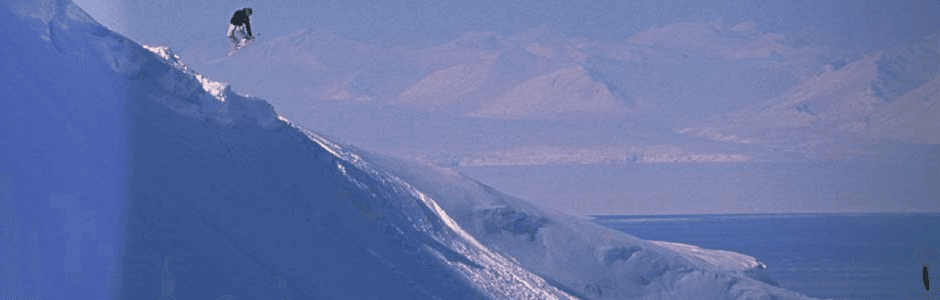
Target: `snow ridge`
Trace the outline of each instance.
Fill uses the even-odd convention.
[[[178,112],[194,117],[211,118],[224,125],[230,125],[242,117],[250,118],[263,128],[269,129],[283,124],[271,105],[261,99],[238,95],[231,88],[229,84],[213,81],[188,68],[168,46],[155,46],[141,45],[156,55],[165,63],[173,68],[165,72],[159,77],[153,80],[172,94],[181,97],[165,98],[162,102]],[[191,101],[172,101],[168,99],[188,99]]]
[[[338,158],[366,173],[370,177],[389,185],[405,199],[410,199],[416,203],[403,202],[405,210],[429,209],[436,219],[426,219],[419,216],[420,211],[413,211],[409,220],[420,230],[439,242],[458,252],[484,268],[476,268],[460,263],[450,263],[488,293],[499,298],[524,299],[576,299],[571,296],[551,286],[543,279],[484,246],[458,224],[435,200],[400,178],[378,168],[354,153],[304,128],[303,132],[312,140]],[[338,167],[347,178],[354,182],[362,182],[364,179],[358,179],[346,172],[344,165],[338,164]],[[364,190],[369,189],[363,184],[356,184]],[[422,207],[413,207],[414,203]],[[444,224],[431,224],[440,222]]]
[[[527,269],[539,275],[552,285],[581,299],[807,299],[803,296],[775,287],[766,270],[766,266],[753,257],[728,251],[703,249],[696,246],[662,242],[648,242],[599,225],[534,206],[524,201],[500,193],[452,170],[430,165],[367,154],[370,161],[395,174],[424,193],[433,197],[456,222],[485,246],[514,260]]]
[[[169,47],[140,45],[102,26],[72,2],[65,0],[39,0],[35,1],[8,1],[2,2],[24,23],[42,39],[59,52],[78,57],[79,61],[90,66],[101,63],[108,65],[113,72],[126,79],[151,83],[163,88],[170,94],[178,97],[167,97],[157,99],[177,111],[190,116],[210,118],[227,125],[243,117],[251,118],[265,128],[278,126],[278,117],[271,105],[259,99],[234,94],[227,84],[212,81],[189,69]],[[184,99],[184,101],[173,101],[169,99]]]
[[[143,46],[152,52],[173,69],[154,80],[161,86],[175,94],[184,96],[196,94],[195,103],[173,99],[193,99],[193,97],[172,97],[165,99],[154,99],[182,114],[196,118],[209,118],[229,127],[241,117],[249,117],[263,128],[269,129],[279,125],[289,126],[302,132],[312,141],[341,161],[336,164],[337,171],[365,192],[370,192],[369,181],[377,180],[390,187],[401,201],[395,207],[405,212],[407,222],[398,226],[412,226],[435,241],[432,245],[443,245],[447,249],[428,249],[438,254],[441,260],[451,265],[488,294],[496,298],[529,299],[573,299],[568,295],[547,284],[544,280],[483,246],[467,233],[441,209],[434,200],[395,176],[377,169],[353,152],[314,133],[277,117],[270,105],[262,100],[244,97],[233,92],[228,84],[212,81],[189,69],[172,50],[165,46]],[[449,259],[451,250],[472,261],[465,261]],[[361,171],[368,178],[358,178],[351,169]],[[395,211],[387,215],[398,215]]]
[[[392,193],[388,197],[399,201],[394,203],[384,203],[389,211],[377,215],[398,215],[406,219],[390,220],[400,228],[411,227],[431,239],[426,245],[427,249],[494,298],[529,299],[571,299],[575,297],[601,299],[624,297],[659,299],[675,297],[696,298],[692,293],[699,289],[709,290],[709,297],[753,298],[781,297],[801,300],[801,296],[745,279],[749,278],[762,279],[765,266],[752,257],[727,251],[702,249],[695,246],[664,242],[639,243],[640,248],[624,246],[622,241],[610,240],[589,248],[602,253],[603,260],[607,265],[625,263],[645,271],[627,272],[628,276],[637,276],[637,282],[623,287],[613,283],[587,283],[583,291],[571,289],[572,277],[578,275],[561,273],[556,259],[543,260],[525,256],[536,254],[519,254],[533,251],[503,241],[486,245],[478,240],[479,232],[475,236],[464,228],[474,221],[460,223],[431,196],[399,177],[363,158],[356,149],[338,144],[297,125],[285,122],[331,155],[328,160],[338,159],[334,165],[339,173],[365,193]],[[213,112],[200,111],[200,116],[211,116],[224,125],[233,122],[223,106],[240,98],[226,85],[208,80],[185,67],[171,51],[164,47],[148,47],[183,76],[161,79],[165,86],[178,87],[181,79],[200,83],[200,88],[208,95],[222,95],[218,97],[203,97],[204,105],[218,109]],[[574,226],[551,235],[556,239],[587,229]],[[553,274],[548,280],[526,269],[532,268]],[[497,253],[491,248],[510,247],[516,251]],[[371,182],[379,182],[389,191],[377,191]],[[543,254],[553,256],[568,250],[557,249]],[[504,215],[498,211],[494,214],[473,214],[478,218],[486,215],[497,216]],[[511,214],[517,209],[510,206],[503,209]],[[193,114],[193,110],[177,110],[185,114]],[[674,284],[680,285],[666,290],[658,290]],[[528,238],[535,239],[536,230]],[[727,271],[735,275],[720,275]],[[186,89],[172,88],[177,91]]]
[[[256,122],[261,128],[270,129],[276,126],[285,126],[303,133],[305,137],[314,142],[331,155],[320,160],[335,161],[336,171],[360,189],[362,193],[371,194],[368,201],[384,201],[381,199],[396,199],[394,203],[373,203],[368,205],[374,210],[381,210],[384,206],[386,211],[372,211],[371,216],[401,216],[405,219],[392,217],[386,220],[400,230],[411,227],[425,237],[416,237],[420,240],[431,239],[424,242],[427,251],[434,253],[441,262],[448,264],[481,290],[495,299],[574,299],[570,296],[549,285],[542,279],[507,259],[491,251],[476,241],[455,222],[429,197],[395,176],[375,168],[355,153],[314,133],[275,116],[272,107],[262,100],[241,96],[232,91],[229,85],[210,80],[191,70],[166,46],[145,46],[167,66],[173,67],[153,79],[156,84],[177,97],[156,97],[154,100],[183,115],[199,119],[210,119],[230,128],[241,118],[247,118]],[[159,68],[150,67],[144,74],[161,74]],[[375,256],[381,258],[376,251]]]

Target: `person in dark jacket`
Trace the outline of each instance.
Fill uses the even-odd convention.
[[[923,278],[923,282],[926,290],[929,290],[929,280],[928,267],[925,265],[924,264],[922,274]]]
[[[230,20],[230,23],[228,28],[227,35],[231,40],[233,42],[233,46],[237,47],[240,40],[235,37],[235,33],[237,30],[241,34],[244,39],[252,39],[253,37],[249,20],[249,18],[252,14],[252,8],[243,8],[235,12]]]

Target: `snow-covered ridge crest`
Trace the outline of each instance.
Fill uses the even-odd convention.
[[[145,86],[156,86],[177,97],[155,97],[155,100],[168,106],[176,111],[192,117],[211,118],[227,126],[244,117],[251,119],[263,127],[270,128],[282,124],[271,105],[260,99],[238,95],[231,90],[228,84],[212,81],[188,68],[169,47],[140,45],[119,34],[112,32],[100,24],[72,2],[65,0],[40,0],[36,1],[2,1],[0,5],[5,5],[40,38],[62,55],[80,58],[75,60],[88,65],[88,70],[98,70],[91,67],[100,63],[106,64],[114,74]],[[150,96],[163,94],[158,92],[150,92]],[[103,76],[107,74],[94,74]]]
[[[204,117],[211,118],[224,125],[229,125],[243,117],[250,118],[264,128],[271,128],[283,124],[282,119],[276,113],[271,105],[262,99],[239,95],[232,90],[229,84],[211,80],[192,70],[181,61],[178,56],[167,46],[157,46],[141,45],[146,49],[153,53],[166,65],[172,67],[169,71],[149,70],[145,74],[161,74],[155,78],[149,78],[171,93],[181,97],[175,98],[184,100],[155,99],[165,104],[176,111],[192,117]],[[145,76],[140,76],[141,79],[148,80]]]
[[[146,49],[161,57],[164,60],[171,65],[187,74],[195,77],[195,79],[201,83],[204,90],[217,99],[223,102],[225,101],[225,95],[229,88],[229,84],[211,80],[193,71],[183,64],[178,55],[173,52],[171,48],[163,45],[159,46],[141,45]]]
[[[40,0],[36,1],[4,1],[3,5],[6,5],[14,12],[23,19],[28,20],[27,22],[31,28],[39,32],[41,38],[47,41],[52,41],[53,35],[58,29],[69,29],[70,25],[102,26],[86,13],[74,4],[69,1],[55,0]]]
[[[75,60],[85,64],[92,65],[102,62],[110,67],[112,71],[126,78],[138,76],[142,65],[147,59],[139,54],[137,44],[119,34],[113,32],[97,22],[80,8],[68,0],[51,0],[19,1],[0,1],[0,5],[6,6],[26,27],[60,53],[82,59]]]
[[[575,299],[570,295],[558,289],[542,278],[526,269],[515,261],[501,255],[485,246],[453,219],[436,200],[401,178],[375,165],[356,153],[356,149],[348,149],[308,130],[299,128],[309,138],[338,159],[347,164],[350,169],[354,168],[365,173],[347,172],[347,167],[337,162],[337,169],[348,179],[364,191],[370,191],[369,185],[362,183],[372,180],[378,180],[393,189],[403,201],[397,203],[398,208],[409,215],[408,220],[412,225],[439,243],[449,248],[483,267],[479,268],[468,267],[465,263],[450,262],[441,254],[440,259],[450,264],[484,291],[499,298],[518,299]],[[433,214],[430,219],[428,213]]]
[[[397,176],[435,201],[458,224],[484,246],[512,259],[560,289],[582,299],[810,299],[802,295],[779,288],[770,277],[766,266],[751,256],[729,251],[705,249],[696,246],[664,242],[647,241],[590,222],[538,207],[485,186],[452,170],[433,165],[395,159],[362,152],[361,157]]]
[[[730,251],[709,249],[704,249],[697,246],[679,243],[662,241],[651,241],[649,242],[675,251],[690,259],[697,261],[706,263],[709,265],[725,270],[747,270],[760,267],[764,264],[757,261],[754,257]]]
[[[697,246],[679,243],[660,241],[649,241],[650,243],[673,250],[691,261],[708,265],[712,267],[755,279],[768,283],[776,285],[776,282],[771,279],[767,269],[767,265],[759,261],[754,257],[731,251],[701,248]]]

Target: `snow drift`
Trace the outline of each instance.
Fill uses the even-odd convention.
[[[542,209],[500,193],[451,171],[370,154],[336,143],[280,118],[264,100],[236,94],[229,85],[209,80],[187,68],[169,48],[141,46],[100,26],[68,0],[2,2],[0,25],[6,37],[0,45],[2,108],[4,158],[10,170],[41,183],[26,184],[0,176],[4,247],[2,299],[20,299],[25,297],[151,299],[644,299],[802,299],[806,297],[769,285],[763,265],[747,255],[664,242],[648,242],[588,222]],[[16,201],[10,190],[28,197],[67,187],[76,190],[74,198],[52,198],[44,208],[40,201]],[[26,249],[27,267],[19,263],[18,219],[40,220],[41,227],[31,226]],[[45,222],[51,208],[59,211],[65,223]],[[29,152],[54,153],[66,145],[62,155],[38,158]],[[49,160],[54,167],[31,167],[26,164]],[[20,273],[32,275],[32,284],[24,284]],[[92,193],[106,186],[111,193]],[[98,248],[96,257],[87,246]]]
[[[381,166],[394,172],[438,201],[441,206],[459,224],[485,245],[507,255],[569,293],[585,299],[743,299],[800,298],[800,296],[775,287],[766,270],[766,266],[750,256],[727,251],[703,249],[694,246],[660,241],[645,241],[593,223],[557,212],[536,207],[524,201],[501,193],[449,169],[367,154],[368,159]]]

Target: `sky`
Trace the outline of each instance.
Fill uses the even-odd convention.
[[[84,10],[101,24],[116,32],[127,35],[127,20],[123,2],[115,0],[73,0],[73,2]]]
[[[227,19],[234,10],[243,7],[252,7],[256,13],[252,18],[255,31],[281,35],[306,27],[331,31],[348,38],[394,46],[428,46],[445,42],[466,31],[491,31],[507,34],[521,32],[542,24],[547,24],[568,35],[620,41],[645,28],[683,21],[710,21],[721,20],[727,24],[754,20],[762,30],[783,33],[796,38],[854,50],[869,51],[917,39],[940,29],[940,2],[914,0],[824,1],[744,1],[740,0],[600,1],[524,0],[509,1],[491,0],[463,1],[413,0],[326,0],[320,1],[288,0],[268,1],[222,0],[193,1],[183,0],[150,1],[128,0],[78,0],[74,1],[107,26],[140,42],[171,45],[174,49],[181,50],[208,39],[214,43],[223,43]]]

